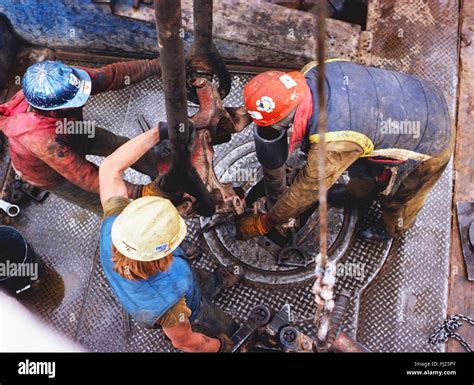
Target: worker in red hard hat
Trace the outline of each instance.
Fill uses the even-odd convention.
[[[248,83],[244,89],[244,101],[247,111],[257,125],[262,126],[271,126],[279,122],[286,121],[292,122],[297,107],[303,100],[309,89],[307,85],[303,74],[299,72],[295,72],[285,73],[277,71],[268,71],[258,75]]]
[[[325,92],[327,100],[326,167],[326,187],[330,188],[347,169],[351,180],[346,189],[338,189],[330,199],[340,202],[350,198],[368,202],[378,199],[382,207],[383,215],[380,222],[360,230],[359,237],[376,243],[401,234],[411,227],[428,194],[442,174],[453,152],[454,138],[446,102],[442,94],[432,83],[414,76],[355,64],[342,60],[330,60],[326,63]],[[247,110],[257,126],[269,126],[278,131],[291,129],[290,146],[291,152],[298,146],[308,155],[306,164],[269,212],[247,215],[237,220],[237,234],[240,239],[247,239],[267,233],[272,227],[286,223],[290,218],[295,218],[318,201],[319,180],[317,154],[319,147],[318,122],[317,63],[309,63],[301,72],[288,72],[270,71],[259,74],[248,83],[244,90],[244,102]]]

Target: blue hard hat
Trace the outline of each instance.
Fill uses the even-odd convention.
[[[55,61],[43,61],[31,65],[27,70],[22,81],[23,94],[30,105],[41,110],[51,110],[82,107],[87,101],[91,92],[91,79],[88,73],[78,68],[68,66],[61,62]]]

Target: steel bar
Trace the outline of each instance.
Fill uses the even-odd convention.
[[[325,269],[327,264],[327,234],[328,230],[327,219],[327,205],[326,170],[326,148],[325,135],[327,128],[327,119],[326,100],[324,92],[325,78],[325,50],[327,5],[325,0],[319,0],[318,5],[317,32],[318,36],[317,43],[317,56],[318,64],[317,88],[318,98],[318,131],[320,138],[318,156],[319,196],[319,208],[320,230],[319,245],[320,243],[320,259],[319,264],[315,264],[321,269]],[[315,321],[319,330],[323,331],[322,324],[324,321],[328,321],[324,306],[325,302],[318,301],[316,310]],[[321,340],[318,331],[317,347],[318,351],[327,351],[328,346],[327,339]],[[322,276],[321,278],[321,287],[322,285]]]
[[[183,41],[181,36],[182,26],[181,1],[171,0],[161,0],[155,2],[155,12],[158,41],[162,71],[169,139],[171,143],[171,165],[167,173],[160,179],[160,188],[167,192],[176,193],[180,190],[188,192],[198,200],[198,211],[201,215],[208,216],[214,214],[215,206],[211,197],[191,162],[194,134],[188,120],[187,110],[185,61]]]
[[[169,128],[169,138],[171,142],[172,156],[173,161],[169,172],[162,178],[161,187],[168,191],[176,191],[179,187],[177,178],[172,178],[174,169],[180,168],[182,162],[190,164],[190,132],[187,111],[186,86],[186,79],[183,41],[180,33],[182,26],[181,1],[171,0],[160,0],[155,2],[155,10],[160,58],[162,66],[162,76],[164,88],[167,121]]]
[[[188,63],[188,70],[198,72],[206,72],[212,76],[214,73],[219,79],[219,94],[222,99],[229,93],[231,86],[231,76],[219,52],[213,42],[213,0],[193,0],[193,7],[194,31],[194,38],[190,57]],[[197,101],[192,98],[194,102]]]
[[[193,49],[201,48],[207,51],[211,48],[212,42],[213,30],[212,32],[213,24],[213,0],[194,0],[193,3],[194,34]]]

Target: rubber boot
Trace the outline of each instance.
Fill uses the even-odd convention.
[[[389,240],[392,238],[385,228],[384,224],[380,222],[367,227],[360,229],[358,232],[358,237],[369,242],[374,243],[384,242]]]

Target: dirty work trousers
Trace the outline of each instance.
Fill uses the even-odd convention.
[[[383,216],[383,220],[386,230],[393,236],[397,236],[401,235],[414,224],[416,218],[423,206],[429,193],[442,175],[449,161],[454,149],[454,134],[451,142],[445,150],[429,159],[420,163],[418,167],[409,174],[402,182],[392,197],[387,196],[380,193],[386,186],[378,186],[374,179],[364,180],[357,178],[351,178],[348,187],[349,191],[353,196],[363,199],[378,197],[382,208]]]
[[[210,301],[222,290],[222,283],[215,272],[211,273],[201,269],[196,268],[192,268],[193,274],[201,290],[202,300],[201,307],[197,316],[192,323],[192,328],[194,332],[200,332],[211,337],[215,337],[222,333],[230,336],[239,328],[238,324],[225,314],[223,310]]]
[[[74,149],[84,156],[89,155],[93,155],[105,157],[109,155],[130,139],[117,135],[105,129],[100,128],[96,128],[95,135],[92,139],[84,136],[79,143],[74,143]],[[93,212],[99,216],[103,215],[99,194],[87,191],[64,179],[64,182],[50,190],[53,194],[57,195],[67,201]],[[153,179],[158,175],[157,168],[157,156],[152,148],[144,156],[131,166],[134,170],[149,176]]]
[[[377,183],[375,178],[367,179],[351,178],[348,187],[350,193],[354,196],[361,199],[379,199],[383,210],[383,221],[388,232],[393,236],[401,235],[404,231],[412,226],[417,215],[421,209],[429,193],[442,174],[448,163],[454,148],[454,134],[451,142],[446,149],[439,154],[423,162],[404,179],[395,193],[391,197],[380,194],[386,186],[381,186]],[[308,156],[307,164],[296,177],[291,186],[279,199],[270,211],[270,216],[275,223],[283,223],[290,218],[296,217],[302,212],[318,201],[319,181],[317,162],[318,144],[312,144]],[[327,143],[327,157],[325,183],[327,188],[331,187],[348,167],[352,165],[362,155],[362,150],[356,143],[347,141],[336,141]]]

